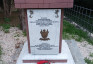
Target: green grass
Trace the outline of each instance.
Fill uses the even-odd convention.
[[[7,23],[11,21],[10,18],[4,18],[4,21]]]
[[[88,64],[93,64],[93,61],[87,58],[85,58],[85,62]]]
[[[9,28],[11,27],[10,24],[5,24],[7,23],[0,25],[1,27],[2,25],[3,30],[5,33],[9,33]]]
[[[92,26],[93,22],[93,18],[89,18],[88,16],[83,15],[79,13],[74,12],[73,13],[70,9],[69,12],[68,12],[64,15],[76,23],[84,28],[85,28],[89,31],[93,33],[93,24]],[[70,13],[72,15],[67,14]],[[93,17],[92,15],[91,17]]]
[[[2,24],[1,27],[2,25],[3,29],[9,29],[11,27],[10,24]]]
[[[77,28],[72,24],[71,24],[65,20],[63,22],[63,39],[75,39],[76,41],[80,41],[80,42],[85,40],[90,43],[93,44],[93,40],[92,40],[88,37],[88,33],[83,31],[83,30]]]
[[[26,31],[24,31],[23,34],[25,36],[27,36]]]
[[[90,53],[90,57],[93,57],[93,53]]]
[[[20,30],[21,26],[19,23],[17,26]]]

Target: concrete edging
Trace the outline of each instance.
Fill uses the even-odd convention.
[[[83,58],[83,56],[82,56],[78,47],[75,40],[65,40],[67,43],[70,50],[75,63],[76,64],[86,64]]]

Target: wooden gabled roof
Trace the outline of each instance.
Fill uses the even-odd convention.
[[[72,8],[73,6],[73,0],[14,0],[15,2],[15,8]]]

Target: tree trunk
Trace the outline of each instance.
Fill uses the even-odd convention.
[[[24,9],[20,9],[19,12],[20,12],[20,16],[19,19],[20,17],[20,21],[21,29],[24,31],[26,31],[26,27],[25,18],[25,13]]]
[[[3,4],[4,14],[5,17],[9,17],[11,12],[11,0],[3,0]]]

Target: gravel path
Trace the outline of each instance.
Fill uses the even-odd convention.
[[[0,28],[0,44],[3,51],[1,52],[3,53],[1,57],[2,61],[3,59],[4,64],[10,64],[10,63],[14,62],[14,57],[12,56],[15,56],[15,52],[16,53],[18,48],[20,48],[20,45],[23,44],[24,44],[25,41],[27,41],[26,37],[23,36],[23,32],[17,28],[16,27],[12,27],[9,29],[10,33],[4,33],[2,30],[2,28]],[[14,64],[15,63],[13,63],[13,64]],[[18,47],[18,46],[19,46],[19,47]]]
[[[16,27],[12,27],[9,29],[10,33],[5,33],[3,32],[1,26],[0,29],[0,46],[1,44],[3,55],[2,53],[1,59],[3,60],[4,64],[16,64],[16,61],[19,55],[21,50],[22,50],[22,47],[25,41],[27,41],[27,39],[28,38],[24,37],[23,32]],[[77,44],[80,49],[80,51],[84,58],[87,57],[92,60],[93,60],[93,57],[90,57],[90,53],[93,53],[93,46],[89,44],[85,41],[86,42],[77,42]]]
[[[83,42],[77,42],[78,48],[79,46],[80,51],[84,58],[86,58],[86,57],[90,59],[91,60],[93,60],[93,45],[89,44],[87,44],[89,43],[85,41]],[[92,53],[92,58],[91,56]]]

